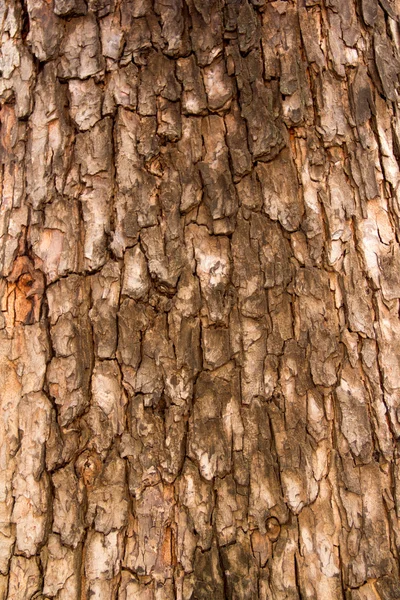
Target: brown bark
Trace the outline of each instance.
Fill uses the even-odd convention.
[[[67,0],[4,0],[0,7],[1,202],[0,219],[1,315],[0,320],[0,600],[109,600],[252,600],[393,600],[400,597],[399,559],[400,541],[400,373],[399,126],[400,4],[397,0]]]

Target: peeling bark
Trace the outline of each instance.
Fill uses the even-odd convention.
[[[393,0],[209,0],[5,0],[0,7],[0,278],[0,440],[0,600],[132,600],[250,600],[393,600],[400,597],[400,355],[399,351],[400,251],[399,1]]]

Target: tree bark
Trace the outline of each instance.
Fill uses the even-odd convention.
[[[400,377],[399,122],[400,0],[22,0],[4,0],[0,6],[1,192],[0,229],[0,417],[0,600],[174,600],[370,600],[400,599]]]

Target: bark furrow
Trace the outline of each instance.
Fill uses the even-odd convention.
[[[0,600],[394,600],[400,598],[400,246],[400,0],[4,0],[0,5],[0,442]]]

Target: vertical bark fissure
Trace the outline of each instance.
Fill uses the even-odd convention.
[[[399,597],[400,494],[398,444],[400,437],[400,259],[399,236],[400,192],[399,141],[400,46],[398,0],[209,0],[6,0],[0,10],[0,309],[0,599],[231,600],[391,600]]]

